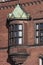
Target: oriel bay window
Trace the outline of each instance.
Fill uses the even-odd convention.
[[[36,26],[36,44],[43,44],[43,23],[37,23]]]
[[[22,45],[23,43],[23,25],[21,24],[11,24],[9,27],[9,44],[12,45],[12,44],[15,45],[13,44],[18,45]]]
[[[29,21],[31,16],[29,16],[31,15],[23,10],[25,9],[21,9],[23,8],[18,4],[17,4],[12,12],[8,14],[7,21],[8,35],[9,33],[8,37],[9,35],[8,42],[9,40],[8,47],[9,45],[8,50],[8,54],[12,61],[16,63],[18,65],[19,65],[25,61],[26,58],[27,60],[28,55],[27,50],[25,46],[28,45],[28,21]],[[12,47],[12,45],[13,45],[13,46]],[[19,45],[21,46],[18,46]],[[20,60],[20,61],[19,62],[19,60]]]

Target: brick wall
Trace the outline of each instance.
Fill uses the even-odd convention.
[[[8,44],[8,29],[6,27],[6,21],[8,13],[12,12],[14,8],[14,7],[6,9],[1,9],[0,12],[0,64],[2,65],[6,65],[4,64],[9,65],[11,65],[7,62],[8,56],[7,50]],[[25,48],[27,49],[27,52],[31,55],[29,56],[28,57],[24,63],[23,65],[30,65],[28,64],[33,65],[38,65],[39,63],[39,58],[40,54],[43,54],[43,46],[30,46]],[[43,6],[42,8],[43,4],[43,1],[41,4],[28,6],[23,6],[23,8],[24,8],[26,12],[31,14],[32,19],[37,18],[43,17]],[[34,24],[37,22],[41,22],[39,21],[43,22],[43,20],[37,21],[30,20],[32,21],[28,21],[28,43],[29,45],[33,45],[35,43],[34,38],[35,40],[34,35],[35,35],[34,30]],[[0,6],[0,7],[3,6],[14,5],[15,2],[14,1],[9,3],[3,3],[5,4],[1,3]],[[42,12],[40,14],[40,9]],[[22,0],[21,3],[23,3]],[[5,46],[6,49],[4,49]],[[27,1],[29,0],[25,0]],[[3,5],[2,6],[2,4],[3,4]],[[1,50],[1,48],[2,48],[2,49]]]

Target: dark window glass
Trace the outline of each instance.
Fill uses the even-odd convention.
[[[40,24],[40,28],[43,28],[43,24],[41,22]]]
[[[18,38],[15,38],[15,43],[18,44]]]
[[[40,32],[40,36],[43,36],[43,30],[41,31]]]
[[[14,30],[14,26],[13,25],[9,25],[9,32],[13,31]]]
[[[40,37],[40,42],[43,42],[43,37]]]
[[[18,26],[19,25],[15,24],[15,31],[18,31]]]

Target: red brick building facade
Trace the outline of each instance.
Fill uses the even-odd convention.
[[[24,64],[21,65],[30,65],[28,64],[33,65],[43,65],[43,0],[27,0],[23,1],[25,0],[18,0],[20,1],[16,0],[12,1],[14,0],[10,1],[0,2],[0,64],[2,65],[6,65],[4,64],[8,65],[12,65],[10,64],[15,65],[19,64],[17,65],[19,65],[20,62]],[[24,44],[22,45],[18,45],[13,47],[13,49],[9,48],[10,49],[10,53],[7,52],[9,52],[8,49],[8,43],[9,37],[8,39],[9,33],[8,29],[9,27],[8,25],[9,25],[10,24],[20,24],[24,25],[24,30],[23,28],[24,34],[23,33],[24,36],[23,41],[24,39]],[[8,14],[12,12],[19,3],[19,7],[20,5],[24,11],[28,14],[30,14],[30,19],[22,19],[24,20],[20,19],[15,19],[9,20],[8,18]],[[21,59],[21,55],[20,57],[18,53],[18,56],[16,57],[17,54],[15,56],[15,59],[13,59],[14,60],[16,61],[17,64],[16,64],[12,61],[12,59],[10,59],[10,62],[9,59],[8,54],[13,53],[12,51],[14,51],[14,53],[17,53],[19,52],[22,53],[20,52],[24,53]],[[7,29],[7,25],[8,27],[8,28]],[[10,63],[11,62],[13,63]]]

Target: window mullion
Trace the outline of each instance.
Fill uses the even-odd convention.
[[[39,45],[40,43],[40,22],[39,24]]]

